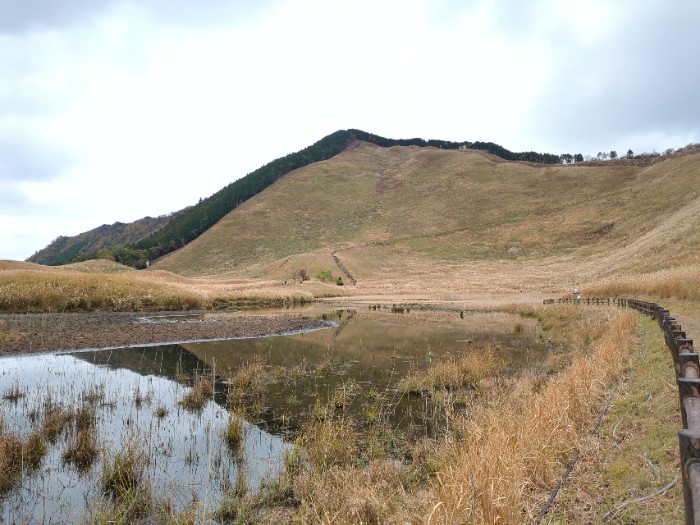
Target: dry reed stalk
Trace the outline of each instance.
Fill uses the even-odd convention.
[[[579,440],[589,429],[604,392],[611,382],[621,377],[629,357],[625,351],[634,326],[632,314],[624,314],[613,320],[597,344],[593,353],[575,358],[567,370],[547,383],[539,392],[526,389],[518,399],[504,399],[501,404],[477,410],[472,420],[463,419],[457,434],[462,437],[452,440],[441,452],[443,462],[438,474],[431,510],[425,521],[429,523],[521,523],[531,520],[542,494],[554,484],[579,445]]]

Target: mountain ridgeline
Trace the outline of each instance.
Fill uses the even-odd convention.
[[[119,239],[111,244],[106,243],[99,249],[90,251],[87,244],[71,241],[76,238],[60,238],[62,244],[70,245],[67,249],[59,250],[56,257],[50,257],[52,250],[40,260],[34,256],[30,260],[52,265],[99,258],[108,258],[132,267],[144,268],[149,260],[153,260],[176,250],[199,236],[231,211],[272,184],[287,173],[314,163],[330,159],[343,151],[355,141],[363,141],[385,148],[400,146],[434,147],[444,149],[475,149],[485,151],[509,161],[525,161],[556,165],[561,162],[561,156],[552,154],[532,152],[512,152],[502,146],[489,142],[454,142],[441,140],[407,139],[390,139],[359,130],[349,129],[335,132],[304,149],[277,159],[233,182],[199,203],[171,215],[166,223],[137,240],[124,241]],[[47,252],[47,248],[38,253]]]
[[[59,265],[86,258],[92,258],[95,253],[118,253],[124,246],[137,241],[151,234],[161,228],[173,219],[174,214],[154,218],[146,217],[128,224],[119,222],[109,225],[105,224],[94,229],[75,236],[61,236],[57,238],[44,248],[27,259],[28,262],[49,265]]]

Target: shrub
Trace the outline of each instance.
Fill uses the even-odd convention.
[[[334,279],[332,273],[329,271],[320,269],[316,271],[315,276],[317,279],[323,282],[332,282]]]

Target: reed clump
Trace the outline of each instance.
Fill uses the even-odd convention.
[[[39,467],[43,458],[48,453],[48,447],[47,440],[43,432],[39,429],[31,433],[24,444],[22,453],[24,460],[31,469],[35,469]]]
[[[75,410],[71,418],[75,426],[75,432],[71,441],[68,445],[63,454],[63,460],[67,463],[73,464],[80,472],[88,471],[99,454],[97,442],[96,422],[97,422],[96,408],[94,403],[90,402],[86,402]],[[56,425],[61,422],[57,419]]]
[[[402,379],[399,383],[399,389],[405,393],[428,393],[443,389],[452,390],[467,387],[474,388],[482,379],[497,374],[503,367],[503,361],[497,357],[496,350],[493,345],[487,345],[480,349],[473,349],[457,358],[452,358],[432,364],[427,370],[416,372]]]
[[[67,463],[73,464],[81,472],[87,471],[92,465],[97,458],[99,452],[96,433],[94,427],[86,427],[78,430],[73,439],[64,452],[63,456],[63,460]]]
[[[235,455],[241,455],[244,439],[244,429],[241,416],[230,412],[228,420],[225,429],[224,437],[229,448]]]
[[[186,394],[180,402],[182,406],[189,410],[200,410],[204,405],[213,395],[213,389],[212,382],[207,378],[198,374],[194,379],[194,384],[190,391]]]
[[[55,443],[58,437],[63,431],[73,418],[73,414],[68,410],[62,407],[49,402],[45,411],[44,420],[42,427],[44,435],[51,444]]]
[[[145,464],[146,458],[145,453],[139,443],[133,440],[129,440],[111,457],[106,455],[103,462],[102,483],[104,492],[113,499],[122,501],[131,499],[134,494],[144,483]]]
[[[0,495],[2,495],[12,488],[19,479],[22,473],[23,445],[20,438],[11,434],[2,434],[0,437]]]
[[[358,449],[359,436],[351,421],[347,418],[341,418],[337,420],[329,419],[321,420],[313,419],[305,425],[301,437],[301,444],[306,453],[310,468],[314,471],[324,471],[333,466],[348,466],[358,457],[359,447]]]
[[[268,368],[266,362],[260,356],[256,356],[251,362],[246,363],[239,368],[230,380],[233,390],[232,395],[239,397],[258,397],[264,393],[268,375]]]

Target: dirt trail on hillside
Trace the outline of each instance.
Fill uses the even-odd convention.
[[[329,324],[321,320],[275,318],[259,316],[237,316],[232,312],[215,313],[211,312],[145,313],[126,313],[96,312],[97,313],[9,314],[0,315],[0,355],[7,354],[80,349],[88,349],[173,343],[232,338],[256,337],[325,327]]]
[[[337,251],[333,251],[331,254],[332,257],[337,266],[340,270],[354,287],[358,283],[345,266],[340,260],[336,254]]]

